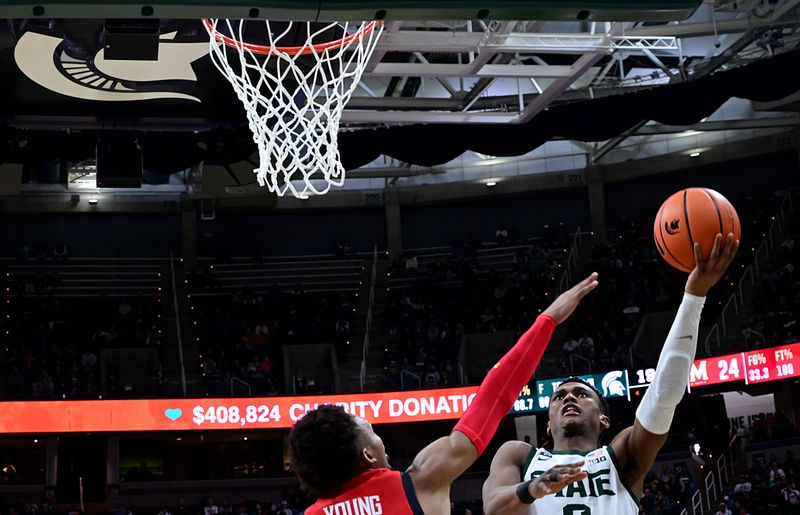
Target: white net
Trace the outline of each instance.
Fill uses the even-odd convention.
[[[357,86],[378,41],[383,25],[377,22],[364,22],[360,24],[332,23],[323,27],[309,22],[280,22],[209,19],[204,24],[210,36],[210,54],[215,65],[231,84],[246,111],[248,123],[259,151],[260,165],[254,170],[258,183],[281,197],[288,192],[299,198],[327,193],[332,186],[343,186],[345,175],[338,148],[338,134],[343,110]],[[263,46],[245,43],[245,25],[251,30],[254,23],[265,23],[266,39]],[[332,32],[343,34],[343,38],[325,45],[314,39]],[[309,36],[305,42],[290,48],[286,46],[299,29]]]

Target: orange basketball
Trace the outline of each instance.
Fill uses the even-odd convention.
[[[732,232],[736,240],[740,239],[741,230],[738,216],[733,206],[722,194],[707,188],[688,188],[672,195],[663,203],[656,216],[654,224],[654,235],[656,246],[660,254],[670,265],[684,272],[690,272],[695,266],[693,247],[694,242],[700,243],[704,261],[709,258],[716,234],[721,233],[723,237]]]

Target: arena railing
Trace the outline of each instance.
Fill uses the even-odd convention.
[[[713,469],[708,472],[704,477],[704,484],[705,496],[701,495],[700,488],[692,497],[692,504],[693,514],[698,514],[698,507],[701,514],[702,512],[703,497],[705,497],[706,510],[712,511],[712,505],[724,497],[725,488],[729,478],[728,464],[724,453],[716,460],[716,477]]]
[[[365,388],[367,368],[367,360],[369,352],[370,339],[370,335],[372,327],[373,311],[375,300],[375,285],[377,278],[377,271],[378,251],[376,245],[373,250],[372,259],[372,268],[370,278],[370,285],[368,307],[366,319],[364,340],[362,350],[362,360],[360,370],[360,390],[363,392]]]
[[[727,483],[729,480],[729,473],[726,456],[723,454],[717,461],[717,471],[719,483],[719,487],[721,495],[723,493]]]
[[[422,386],[422,381],[421,377],[417,374],[413,372],[403,369],[400,374],[400,379],[401,389],[406,389],[406,377],[408,377],[416,383],[416,388],[421,390]]]
[[[717,498],[716,483],[713,471],[709,471],[706,475],[704,479],[704,483],[706,495],[706,505],[708,510],[711,511],[712,501],[712,495],[715,502]]]
[[[235,397],[235,383],[241,384],[247,389],[248,393],[248,397],[252,397],[252,389],[251,384],[237,377],[231,377],[230,382],[230,386],[231,398]],[[293,394],[296,394],[296,386],[293,381]]]
[[[588,372],[592,372],[592,364],[590,359],[581,356],[574,353],[570,355],[570,363],[571,375],[575,375],[574,359],[578,359],[582,361],[586,362],[588,368]]]
[[[174,268],[175,258],[170,254],[170,269],[172,292],[174,314],[175,318],[177,345],[180,371],[181,373],[181,385],[184,398],[187,396],[187,383],[186,370],[184,358],[182,333],[181,328],[181,320],[179,308],[175,267]]]
[[[702,515],[703,509],[702,504],[703,500],[700,488],[691,496],[692,512],[693,515]]]
[[[505,272],[513,270],[515,262],[515,257],[518,251],[528,249],[540,239],[532,238],[527,240],[522,244],[495,246],[489,244],[475,251],[475,255],[478,265],[477,276],[488,276],[490,269],[499,272]],[[451,247],[428,247],[430,248],[407,249],[407,253],[417,257],[418,265],[417,271],[418,275],[427,271],[431,265],[441,261],[445,262],[453,256],[453,251]],[[389,281],[392,288],[399,288],[410,287],[416,277],[392,274]],[[556,248],[552,252],[567,252],[567,249]],[[442,284],[459,283],[457,279]]]
[[[764,271],[780,243],[778,239],[783,235],[788,221],[788,217],[793,209],[793,198],[794,191],[788,191],[781,201],[776,215],[772,217],[772,222],[764,235],[764,239],[755,250],[751,264],[747,266],[738,281],[737,288],[730,296],[723,307],[717,321],[706,336],[704,343],[706,353],[711,354],[711,342],[716,340],[716,348],[720,348],[722,344],[722,339],[728,337],[728,332],[733,326],[736,317],[744,310],[746,285],[749,280],[750,287],[755,286],[757,280]],[[748,339],[745,337],[745,348],[748,349]]]
[[[582,232],[580,225],[573,234],[572,242],[567,252],[567,255],[564,261],[564,270],[557,284],[556,290],[554,293],[555,297],[571,287],[578,262],[578,257],[581,250],[581,246],[583,242],[584,236],[593,236],[594,233],[590,231]]]
[[[57,258],[44,258],[32,257],[22,260],[15,258],[0,258],[0,263],[5,265],[7,278],[23,282],[44,273],[53,273],[58,279],[57,284],[48,287],[47,294],[56,297],[68,298],[123,297],[131,297],[144,294],[158,294],[161,285],[160,268],[168,263],[168,258],[125,258],[107,257],[85,258],[81,257]]]

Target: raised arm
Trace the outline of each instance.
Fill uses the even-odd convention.
[[[696,350],[700,318],[706,295],[712,286],[718,282],[734,258],[739,243],[729,234],[723,244],[722,235],[718,235],[708,261],[703,263],[699,244],[695,243],[694,251],[697,265],[687,280],[684,297],[660,355],[654,379],[644,396],[637,410],[634,425],[622,431],[613,441],[612,445],[627,483],[636,495],[641,495],[644,477],[652,466],[659,451],[666,441],[675,410],[685,391]]]
[[[488,373],[471,404],[450,435],[439,439],[425,448],[417,455],[408,471],[421,501],[423,497],[449,491],[450,484],[468,468],[485,449],[495,432],[502,418],[509,413],[522,388],[526,385],[538,365],[556,325],[567,319],[574,311],[582,298],[597,286],[597,274],[593,274],[558,297],[523,335],[515,345]]]

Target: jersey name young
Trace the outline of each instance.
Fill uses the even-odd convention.
[[[381,499],[379,495],[371,495],[369,496],[361,497],[340,502],[323,508],[325,515],[383,515]]]

